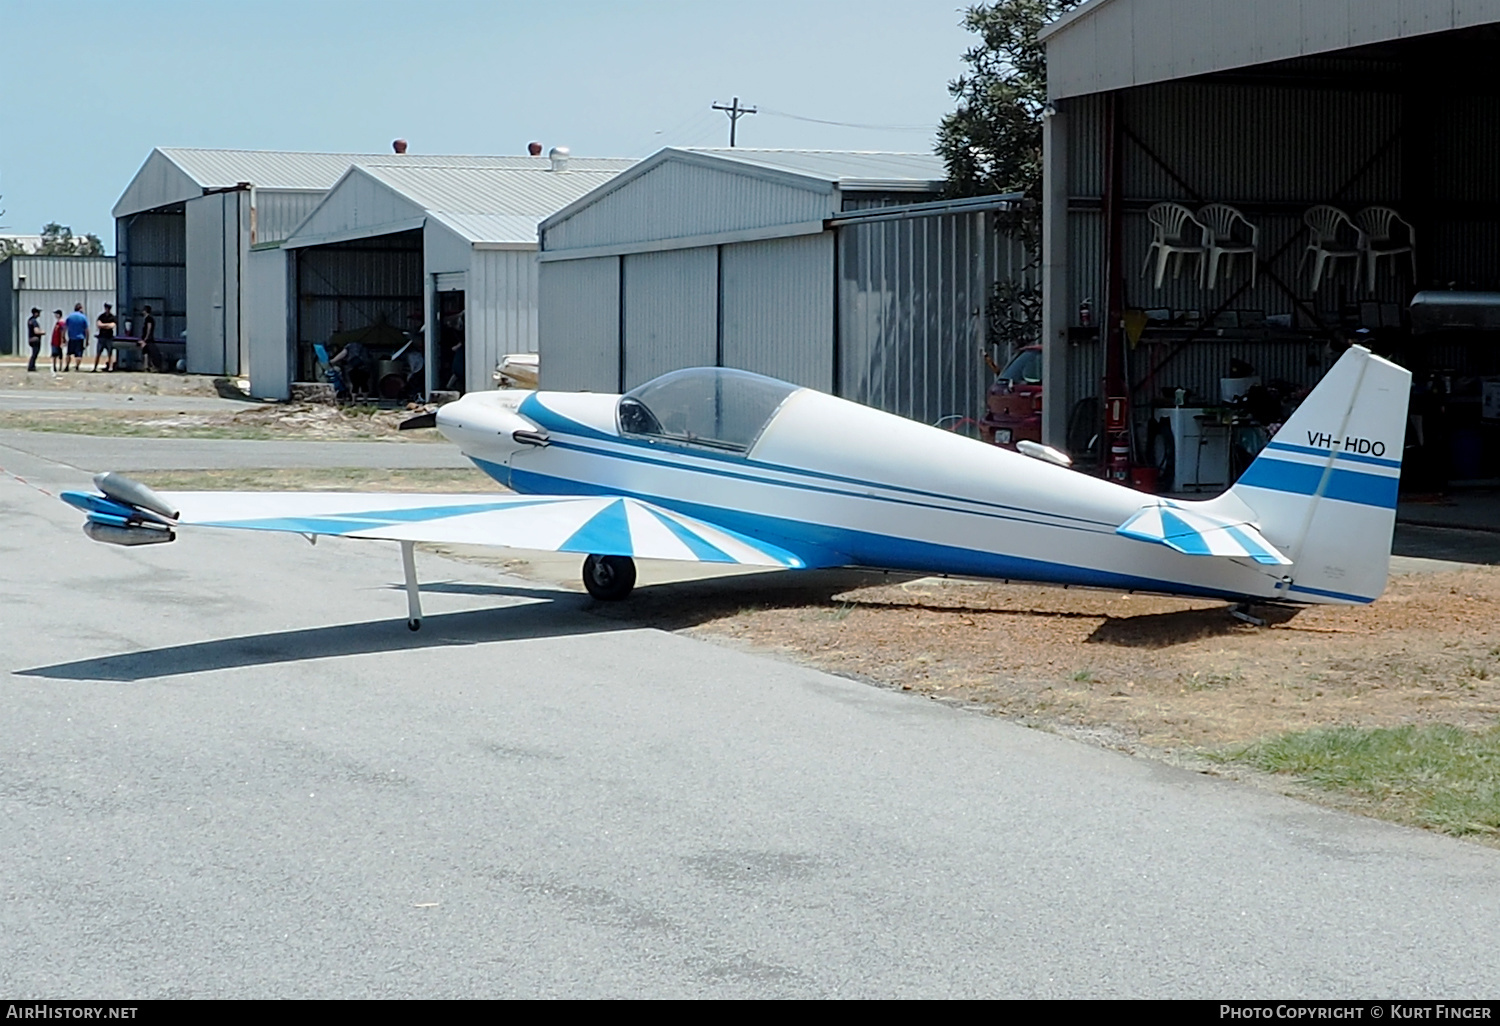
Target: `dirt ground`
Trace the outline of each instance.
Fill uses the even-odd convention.
[[[1215,750],[1282,732],[1336,725],[1385,726],[1439,722],[1475,727],[1492,725],[1500,715],[1500,568],[1477,567],[1453,572],[1394,576],[1385,597],[1371,606],[1260,610],[1271,622],[1259,628],[1233,620],[1223,603],[1061,588],[926,579],[820,595],[796,591],[719,599],[707,593],[638,592],[623,609],[601,609],[601,615],[628,617],[690,634],[768,650],[828,671],[954,701],[1034,724],[1085,728],[1107,743],[1169,751]]]
[[[0,359],[0,390],[81,391],[142,395],[163,395],[216,396],[217,392],[212,376],[137,372],[93,373],[86,369],[92,366],[92,355],[87,356],[85,370],[55,375],[51,373],[48,352],[45,346],[38,362],[39,371],[33,373],[27,372],[25,359],[10,358]]]
[[[399,423],[416,415],[411,410],[301,403],[247,404],[243,409],[166,411],[160,410],[0,410],[0,428],[123,437],[230,438],[245,439],[427,442],[444,440],[434,428],[400,431]]]
[[[442,441],[436,429],[399,430],[400,423],[415,415],[413,410],[303,403],[264,403],[247,400],[234,380],[207,376],[146,373],[73,372],[54,375],[50,371],[26,372],[24,362],[0,361],[0,391],[13,389],[30,391],[110,393],[134,396],[165,396],[242,398],[246,401],[221,409],[162,410],[159,402],[150,410],[92,409],[0,409],[0,428],[135,437],[421,441]]]

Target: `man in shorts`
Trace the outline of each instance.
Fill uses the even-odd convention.
[[[50,343],[51,349],[52,369],[55,374],[63,370],[63,350],[66,332],[66,327],[61,310],[55,310],[55,322],[52,330]]]
[[[81,370],[89,332],[89,320],[83,312],[83,303],[76,303],[73,312],[66,317],[67,357],[64,367],[64,372],[72,370],[72,361],[76,356],[80,372]]]
[[[30,351],[30,356],[27,368],[28,372],[35,372],[43,336],[43,332],[39,318],[41,312],[39,308],[32,308],[30,317],[27,322],[27,332]]]
[[[96,318],[96,357],[93,370],[97,371],[101,356],[104,357],[106,372],[115,370],[114,333],[118,322],[110,304],[105,302],[103,312]]]

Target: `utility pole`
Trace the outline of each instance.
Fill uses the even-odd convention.
[[[730,122],[730,139],[729,144],[732,149],[736,144],[736,129],[738,119],[744,115],[758,113],[755,107],[741,107],[737,96],[732,99],[732,105],[728,106],[721,105],[716,102],[712,105],[712,109],[726,112]]]

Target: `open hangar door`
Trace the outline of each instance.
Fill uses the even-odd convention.
[[[1060,374],[1046,381],[1051,440],[1103,463],[1113,443],[1100,411],[1105,397],[1129,395],[1131,463],[1157,470],[1161,484],[1211,493],[1233,481],[1277,424],[1351,342],[1364,344],[1414,370],[1412,409],[1425,411],[1426,430],[1408,430],[1404,474],[1408,490],[1500,478],[1500,430],[1483,416],[1485,382],[1499,371],[1478,331],[1430,330],[1414,324],[1412,302],[1419,292],[1500,292],[1500,84],[1489,73],[1500,26],[1483,25],[1059,100],[1066,166],[1053,165],[1048,232],[1066,231],[1067,250],[1048,286]],[[1173,226],[1174,207],[1203,223],[1225,205],[1239,218],[1221,241],[1254,250],[1208,263],[1192,221]],[[1272,393],[1259,411],[1233,399],[1252,386]],[[1178,445],[1174,423],[1194,425],[1190,446]]]
[[[187,232],[185,203],[172,205],[119,218],[116,223],[117,311],[122,337],[138,337],[143,323],[144,306],[150,305],[156,324],[155,333],[158,340],[180,342],[187,328]]]
[[[407,231],[296,249],[295,366],[298,381],[319,381],[316,345],[324,346],[330,359],[352,344],[357,358],[343,364],[347,383],[354,393],[394,401],[423,390],[422,374],[410,374],[410,364],[395,357],[415,339],[420,347],[424,300],[423,238],[421,228]]]

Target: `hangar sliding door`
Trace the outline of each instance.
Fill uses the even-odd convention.
[[[828,392],[834,389],[834,232],[825,231],[818,234],[722,246],[722,364],[729,367],[752,371]]]
[[[613,393],[620,390],[620,258],[614,256],[549,262],[540,265],[538,324],[540,387],[550,390]]]
[[[713,366],[717,362],[718,308],[718,258],[716,246],[627,255],[623,257],[623,386],[627,390],[670,370],[698,366]]]
[[[249,191],[237,189],[210,193],[186,202],[186,361],[189,374],[239,374],[248,370],[248,354],[242,327],[242,255],[249,250]],[[159,323],[157,336],[165,341],[176,341],[163,334]]]

